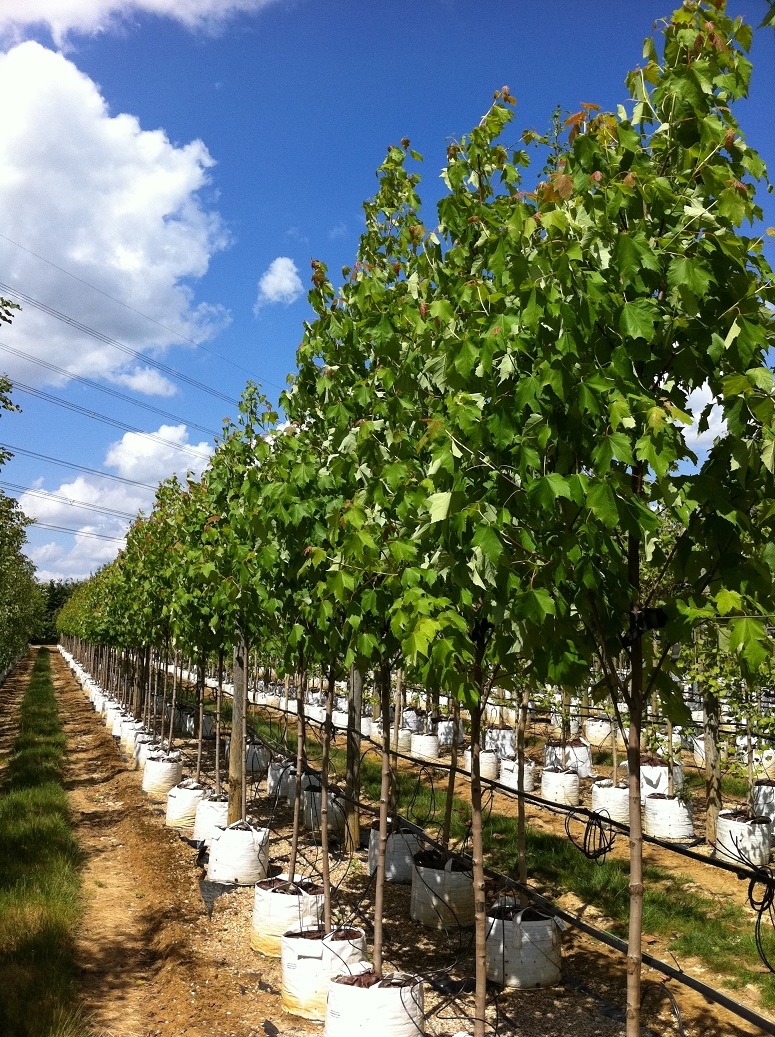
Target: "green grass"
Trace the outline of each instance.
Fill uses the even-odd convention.
[[[80,1037],[88,1032],[75,1007],[75,974],[73,936],[81,916],[79,871],[81,855],[72,833],[66,795],[62,783],[62,761],[66,743],[59,724],[50,673],[49,651],[40,649],[21,709],[19,731],[0,792],[0,1036],[17,1037]]]

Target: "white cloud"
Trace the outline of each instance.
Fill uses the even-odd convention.
[[[20,505],[25,513],[48,526],[58,526],[78,531],[68,545],[53,541],[28,548],[27,553],[38,568],[37,579],[81,579],[115,557],[131,521],[139,512],[150,513],[155,495],[153,490],[143,486],[115,482],[92,475],[80,475],[50,491],[37,487],[34,492],[21,494]],[[175,473],[184,483],[187,470],[200,476],[212,451],[212,446],[204,442],[189,444],[186,426],[162,426],[153,434],[168,442],[162,443],[146,434],[126,433],[121,440],[109,447],[104,466],[124,478],[153,486]],[[103,541],[89,533],[116,539]],[[101,509],[97,512],[86,504]],[[190,446],[190,452],[181,449]]]
[[[66,58],[30,41],[0,56],[0,96],[15,99],[5,112],[0,140],[0,210],[4,214],[0,247],[1,280],[24,294],[137,351],[151,353],[185,338],[200,342],[212,336],[229,318],[222,308],[196,304],[189,281],[204,276],[213,254],[229,244],[218,214],[205,208],[200,197],[214,162],[201,140],[174,147],[161,130],[145,131],[131,114],[111,115],[96,85]],[[103,341],[50,316],[26,302],[10,328],[3,324],[0,341],[77,374],[120,381],[141,391],[167,395],[173,390],[168,380],[137,368],[137,362]],[[2,353],[2,367],[19,380],[36,385],[56,380],[27,362]],[[50,263],[76,276],[71,278]]]
[[[699,434],[698,429],[699,420],[704,408],[713,400],[708,384],[702,386],[692,391],[687,400],[687,411],[693,415],[694,423],[685,432],[686,443],[694,452],[704,452],[711,448],[715,439],[726,434],[726,425],[723,419],[721,406],[715,402],[709,414],[707,431]]]
[[[279,257],[272,261],[267,271],[260,278],[258,284],[258,296],[253,311],[257,314],[263,304],[281,303],[290,304],[300,297],[304,290],[297,268],[293,260],[287,257]]]
[[[139,14],[146,13],[173,19],[192,29],[204,27],[212,29],[238,13],[253,13],[271,5],[277,0],[2,0],[0,11],[0,30],[19,35],[28,27],[42,25],[48,27],[57,43],[61,43],[69,33],[95,34],[119,27]]]

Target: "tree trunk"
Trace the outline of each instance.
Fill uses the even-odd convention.
[[[451,822],[457,773],[458,747],[458,729],[460,713],[460,700],[455,696],[452,709],[452,722],[453,730],[451,750],[450,768],[448,776],[447,792],[445,804],[445,813],[441,841],[445,848],[449,847],[451,828]]]
[[[246,750],[243,739],[243,728],[245,712],[248,650],[244,637],[240,637],[239,643],[235,645],[233,657],[233,688],[231,734],[229,750],[229,771],[228,825],[241,820],[243,796],[245,783],[245,756]]]
[[[295,878],[295,871],[301,815],[301,790],[305,761],[305,731],[304,694],[303,679],[297,679],[297,747],[293,829],[291,851],[289,865],[289,877],[292,882]]]
[[[529,689],[527,685],[523,690],[519,713],[517,732],[518,803],[518,870],[519,880],[524,886],[527,882],[526,843],[526,826],[524,792],[525,743],[529,698]]]
[[[630,654],[631,682],[629,707],[630,715],[628,746],[629,820],[630,826],[629,849],[629,886],[630,898],[627,956],[627,982],[626,1037],[640,1037],[640,1014],[642,959],[643,875],[642,845],[642,815],[640,797],[640,767],[641,733],[643,709],[643,650],[641,638],[635,638]],[[637,536],[630,534],[628,540],[629,579],[632,597],[632,609],[636,613],[640,606],[640,542]],[[638,486],[640,478],[633,474],[633,480]]]
[[[328,838],[328,787],[330,746],[332,734],[332,716],[335,693],[335,669],[332,663],[329,672],[326,700],[326,711],[324,728],[323,751],[321,765],[321,856],[322,880],[324,900],[324,931],[327,935],[331,930],[331,893]]]
[[[471,710],[471,800],[472,822],[472,858],[475,913],[475,1000],[474,1037],[485,1037],[486,1013],[486,909],[482,821],[482,797],[480,763],[481,721],[483,705],[482,698],[482,683],[480,679],[479,684],[480,699]]]
[[[380,682],[381,704],[383,715],[386,719],[382,729],[382,739],[383,743],[379,819],[379,847],[375,887],[375,902],[373,956],[373,970],[376,977],[382,978],[383,962],[383,921],[386,848],[388,836],[388,821],[390,786],[390,737],[389,718],[390,696],[390,669],[388,664],[383,664],[380,673]]]
[[[351,691],[348,701],[348,721],[346,755],[346,850],[351,853],[360,849],[360,815],[359,810],[360,788],[360,758],[361,750],[360,719],[362,714],[363,692],[363,673],[357,666],[352,669]]]

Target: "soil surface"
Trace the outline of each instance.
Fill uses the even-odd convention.
[[[68,739],[66,781],[76,834],[85,855],[83,882],[85,915],[77,946],[84,1009],[100,1037],[214,1037],[291,1037],[322,1033],[322,1026],[283,1013],[279,962],[250,949],[253,888],[215,886],[205,880],[205,858],[180,833],[165,826],[164,804],[151,801],[141,790],[141,772],[131,768],[56,650],[51,651],[52,675],[62,723]],[[487,1032],[508,1035],[595,1037],[624,1037],[625,962],[622,956],[572,926],[563,933],[562,984],[550,989],[491,991]],[[458,990],[474,973],[470,930],[448,932],[425,929],[409,920],[409,886],[386,886],[385,938],[386,968],[420,972],[426,979],[426,1034],[445,1037],[473,1029],[473,997]],[[643,1034],[679,1034],[671,1002],[675,997],[687,1037],[742,1037],[775,1032],[775,1019],[761,1009],[756,989],[728,991],[731,998],[774,1020],[762,1027],[744,1022],[680,984],[644,967]],[[363,926],[371,941],[374,899],[365,850],[350,856],[335,846],[332,860],[336,921]],[[684,873],[703,891],[745,903],[745,885],[724,872],[647,846],[646,859]],[[288,862],[291,811],[273,807],[259,785],[251,794],[251,813],[271,830],[270,857],[277,871]],[[12,681],[0,690],[0,736],[9,736],[10,715],[17,715],[20,693],[9,696],[5,689],[25,683]],[[594,907],[565,895],[558,904],[600,927],[607,922]],[[562,832],[563,818],[532,806],[527,810],[530,825]],[[304,873],[318,875],[320,848],[309,840],[303,849]],[[681,961],[679,967],[720,989],[724,981],[695,963]],[[645,936],[644,951],[670,962],[659,940]],[[195,767],[195,744],[183,741],[186,775]],[[494,810],[506,813],[516,808],[513,800],[498,795]],[[619,838],[613,853],[627,854],[627,839]]]

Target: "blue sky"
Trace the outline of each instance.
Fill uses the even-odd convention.
[[[353,260],[362,223],[361,202],[375,190],[374,172],[388,146],[406,136],[425,157],[421,193],[431,216],[448,141],[469,131],[505,83],[518,100],[511,141],[526,127],[546,130],[555,106],[574,112],[583,101],[609,108],[625,99],[624,76],[641,58],[642,40],[674,4],[649,0],[387,0],[133,0],[4,0],[0,9],[0,95],[5,99],[0,164],[0,284],[27,298],[12,327],[0,326],[0,366],[13,381],[140,431],[127,431],[18,388],[13,392],[24,413],[2,415],[0,442],[19,448],[0,473],[0,486],[42,523],[29,531],[29,551],[42,578],[82,577],[116,555],[129,516],[150,505],[158,479],[203,465],[225,415],[232,415],[247,378],[257,379],[272,398],[285,383],[309,313],[306,292],[312,258],[323,260],[334,273]],[[775,33],[762,29],[754,35],[752,96],[736,110],[749,141],[775,169]],[[764,0],[729,0],[729,10],[757,26],[766,10]],[[163,371],[116,349],[115,341],[168,367]],[[775,225],[774,197],[760,194],[767,225]],[[54,458],[90,469],[64,468],[41,458]],[[82,531],[77,535],[42,528],[43,524]]]

